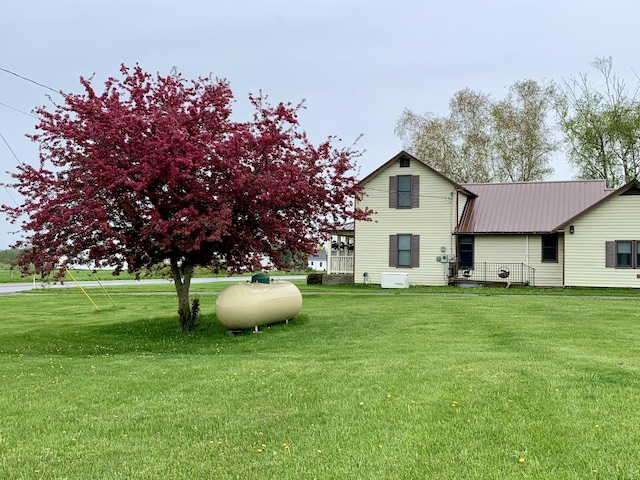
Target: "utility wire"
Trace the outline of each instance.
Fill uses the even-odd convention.
[[[3,71],[10,74],[39,86],[45,88],[54,92],[62,95],[62,92],[60,91],[38,82],[29,78],[25,77],[7,69],[0,67],[0,71]]]
[[[16,207],[20,207],[19,206],[18,202],[14,199],[9,190],[5,185],[3,185],[3,189],[4,189],[8,196]]]
[[[37,116],[32,114],[33,113],[26,112],[22,110],[16,108],[6,104],[2,102],[0,102],[0,105],[13,110],[36,119],[38,119],[38,117]]]
[[[61,95],[63,95],[62,91],[52,88],[46,85],[31,79],[18,74],[10,70],[0,67],[0,71],[2,71],[39,86]],[[0,136],[18,163],[20,165],[24,165],[19,159],[11,147],[2,133],[0,131]],[[3,188],[13,203],[18,207],[18,202],[14,199],[10,192],[7,188],[7,186],[3,184]],[[15,110],[19,112],[33,117],[37,119],[37,117],[33,115],[14,108],[10,106],[0,102],[0,104],[8,108]]]
[[[20,165],[24,165],[23,164],[19,159],[11,147],[2,133],[0,131],[0,136],[16,160]]]
[[[11,147],[2,133],[0,131],[0,136],[16,160],[20,165],[24,165],[23,164],[19,159]],[[15,206],[16,206],[20,205],[18,203],[13,197],[5,184],[2,184],[3,188]]]

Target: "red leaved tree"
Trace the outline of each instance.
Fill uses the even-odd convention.
[[[64,101],[50,111],[43,107],[36,110],[41,120],[32,139],[40,144],[40,166],[21,165],[13,175],[15,188],[23,195],[24,203],[18,207],[3,205],[1,209],[13,223],[20,222],[26,237],[14,246],[26,249],[20,260],[22,267],[44,273],[60,271],[60,260],[73,264],[93,263],[99,267],[114,266],[116,275],[126,266],[131,272],[149,271],[164,263],[169,263],[177,294],[180,330],[187,331],[195,327],[189,299],[190,282],[196,265],[237,273],[259,269],[262,258],[267,257],[278,267],[287,268],[286,260],[301,252],[311,253],[332,224],[367,218],[368,213],[354,206],[361,193],[354,171],[357,151],[335,148],[333,137],[314,147],[299,126],[297,115],[302,105],[282,104],[271,106],[263,95],[248,97],[255,109],[252,121],[242,122],[231,120],[233,96],[227,81],[202,78],[188,82],[179,74],[153,77],[138,67],[121,67],[121,79],[109,78],[102,93],[95,92],[91,80],[81,78],[83,94],[63,94]]]

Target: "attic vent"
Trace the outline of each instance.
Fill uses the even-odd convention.
[[[410,161],[409,157],[403,156],[401,158],[400,156],[399,163],[400,167],[410,167]]]
[[[621,193],[621,195],[640,195],[640,188],[637,186],[632,186],[627,190]]]

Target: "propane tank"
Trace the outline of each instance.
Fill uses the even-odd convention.
[[[294,317],[300,312],[302,305],[302,297],[300,291],[293,283],[286,281],[277,281],[270,283],[243,283],[230,286],[222,290],[216,300],[215,307],[216,315],[221,324],[230,329],[238,330],[254,328],[261,326],[285,321]]]

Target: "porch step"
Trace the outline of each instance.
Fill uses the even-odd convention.
[[[307,284],[335,285],[354,284],[354,274],[325,274],[314,273],[307,276]]]
[[[322,285],[337,285],[354,284],[354,274],[324,274],[322,280]]]

